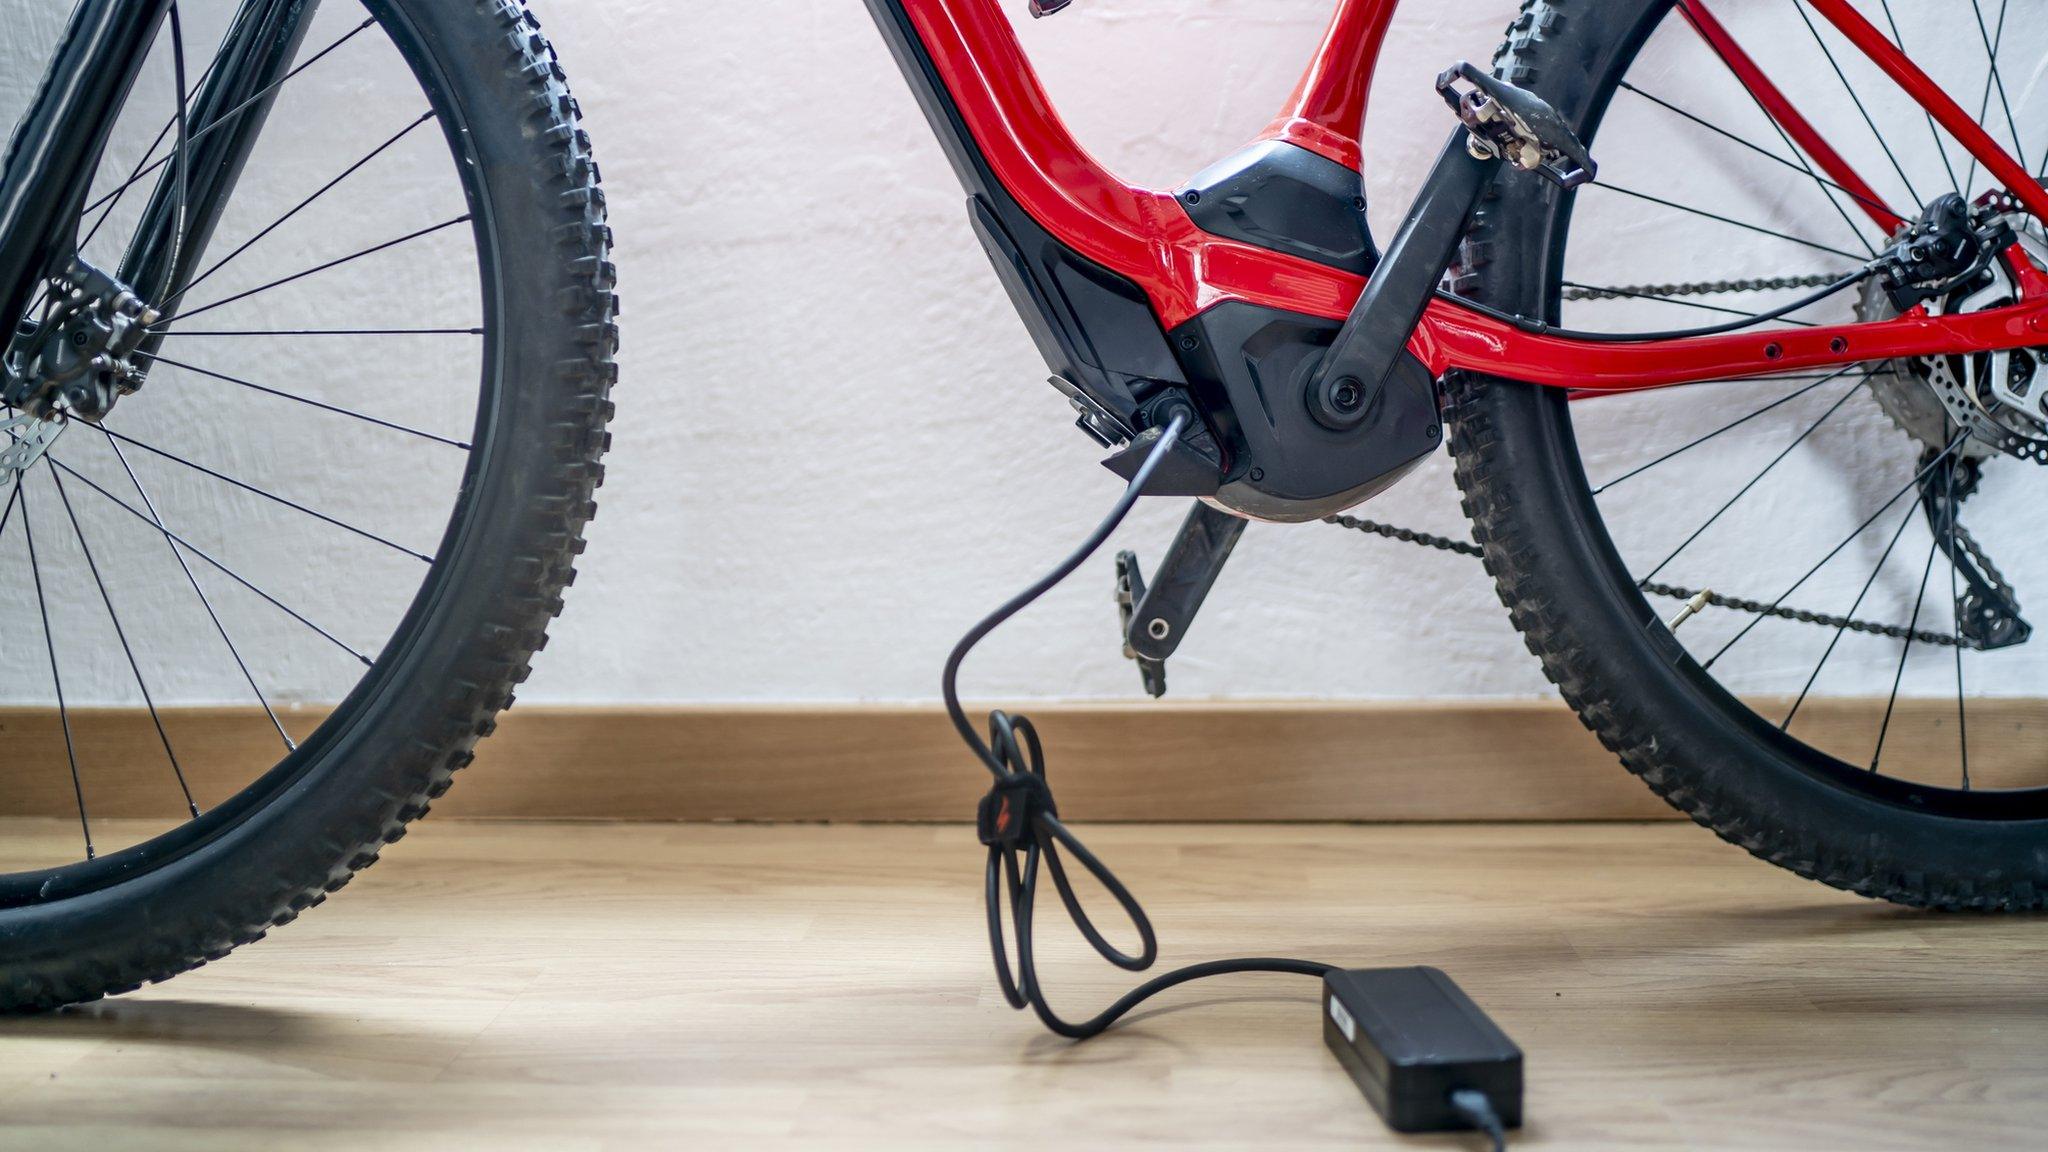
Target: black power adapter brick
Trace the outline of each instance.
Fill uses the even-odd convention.
[[[1523,1091],[1523,1053],[1443,971],[1430,967],[1333,970],[1324,975],[1323,1038],[1389,1127],[1404,1133],[1480,1128],[1502,1142],[1502,1129],[1520,1127]]]

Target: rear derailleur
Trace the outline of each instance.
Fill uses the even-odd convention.
[[[1955,622],[1961,639],[1972,648],[1991,650],[2025,643],[2031,635],[2031,626],[2021,617],[2015,591],[1957,518],[1961,504],[1976,490],[1981,474],[1978,460],[1929,448],[1918,484],[1920,501],[1936,544],[1950,561],[1963,586],[1955,599]]]

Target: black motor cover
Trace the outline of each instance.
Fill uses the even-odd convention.
[[[1173,331],[1190,384],[1208,412],[1225,414],[1218,421],[1230,464],[1216,501],[1229,509],[1260,519],[1290,522],[1318,519],[1359,503],[1397,482],[1442,442],[1436,385],[1426,365],[1406,354],[1378,386],[1363,386],[1356,423],[1340,430],[1328,427],[1313,415],[1307,391],[1339,325],[1336,321],[1229,301],[1192,319]]]

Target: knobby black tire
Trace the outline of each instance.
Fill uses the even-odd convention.
[[[615,279],[599,173],[564,75],[537,22],[517,0],[366,0],[372,14],[403,27],[434,64],[446,96],[475,140],[499,266],[499,369],[492,451],[474,475],[438,579],[345,714],[337,714],[321,752],[204,844],[123,880],[69,899],[0,910],[0,1011],[42,1010],[134,989],[220,958],[318,904],[369,865],[444,793],[521,683],[570,582],[602,473],[617,345]]]
[[[1450,383],[1450,443],[1464,507],[1504,604],[1550,678],[1589,729],[1659,796],[1703,826],[1764,860],[1839,888],[1903,904],[1948,909],[2038,909],[2048,902],[2048,821],[1945,816],[1844,786],[1843,766],[1791,739],[1757,717],[1698,668],[1638,590],[1610,540],[1581,469],[1564,391],[1499,379],[1464,376]],[[1498,74],[1551,100],[1589,139],[1636,50],[1670,8],[1670,0],[1525,0],[1493,62]],[[1509,175],[1483,201],[1452,279],[1453,289],[1499,308],[1554,319],[1570,212],[1547,184]]]

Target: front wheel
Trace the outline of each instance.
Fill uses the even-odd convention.
[[[2048,898],[2048,653],[2024,613],[2048,601],[2048,538],[2037,516],[2048,499],[2048,421],[2011,398],[2048,357],[1977,354],[1701,384],[1628,397],[1579,396],[1493,378],[1452,380],[1451,444],[1466,511],[1512,618],[1568,702],[1628,767],[1680,811],[1752,853],[1813,879],[1898,903],[1948,908],[2041,908]],[[1601,163],[1600,182],[1568,195],[1511,175],[1482,204],[1452,287],[1497,309],[1612,333],[1695,328],[1772,310],[1857,267],[1888,242],[1884,215],[1913,219],[1941,192],[1974,200],[1992,186],[1981,168],[1805,5],[1711,6],[1733,39],[1869,182],[1861,191],[1826,176],[1735,78],[1730,47],[1704,32],[1700,14],[1670,0],[1526,0],[1495,62],[1498,73],[1541,94],[1579,126]],[[2048,59],[2043,29],[1946,3],[1892,2],[1874,19],[2032,170],[2048,145],[2048,100],[2011,83]],[[1792,313],[1781,326],[1878,319],[1889,305],[1879,294],[1848,292]],[[1964,311],[2005,301],[2011,269],[1997,268],[1934,305]],[[2037,263],[2048,249],[2043,223],[2014,212],[2012,223]]]
[[[577,107],[538,23],[514,0],[331,0],[320,6],[211,237],[186,237],[204,256],[167,300],[145,383],[105,415],[62,409],[10,420],[10,435],[51,435],[49,451],[0,473],[0,604],[9,641],[0,759],[10,810],[46,819],[0,823],[0,1010],[43,1010],[163,980],[255,939],[338,890],[439,797],[511,698],[561,601],[601,477],[617,338],[605,203]],[[83,255],[99,268],[120,267],[146,193],[166,172],[178,83],[200,87],[219,62],[174,68],[167,34],[133,87],[77,231]],[[185,44],[225,37],[242,6],[183,2]],[[243,112],[240,104],[189,126],[193,141]]]

